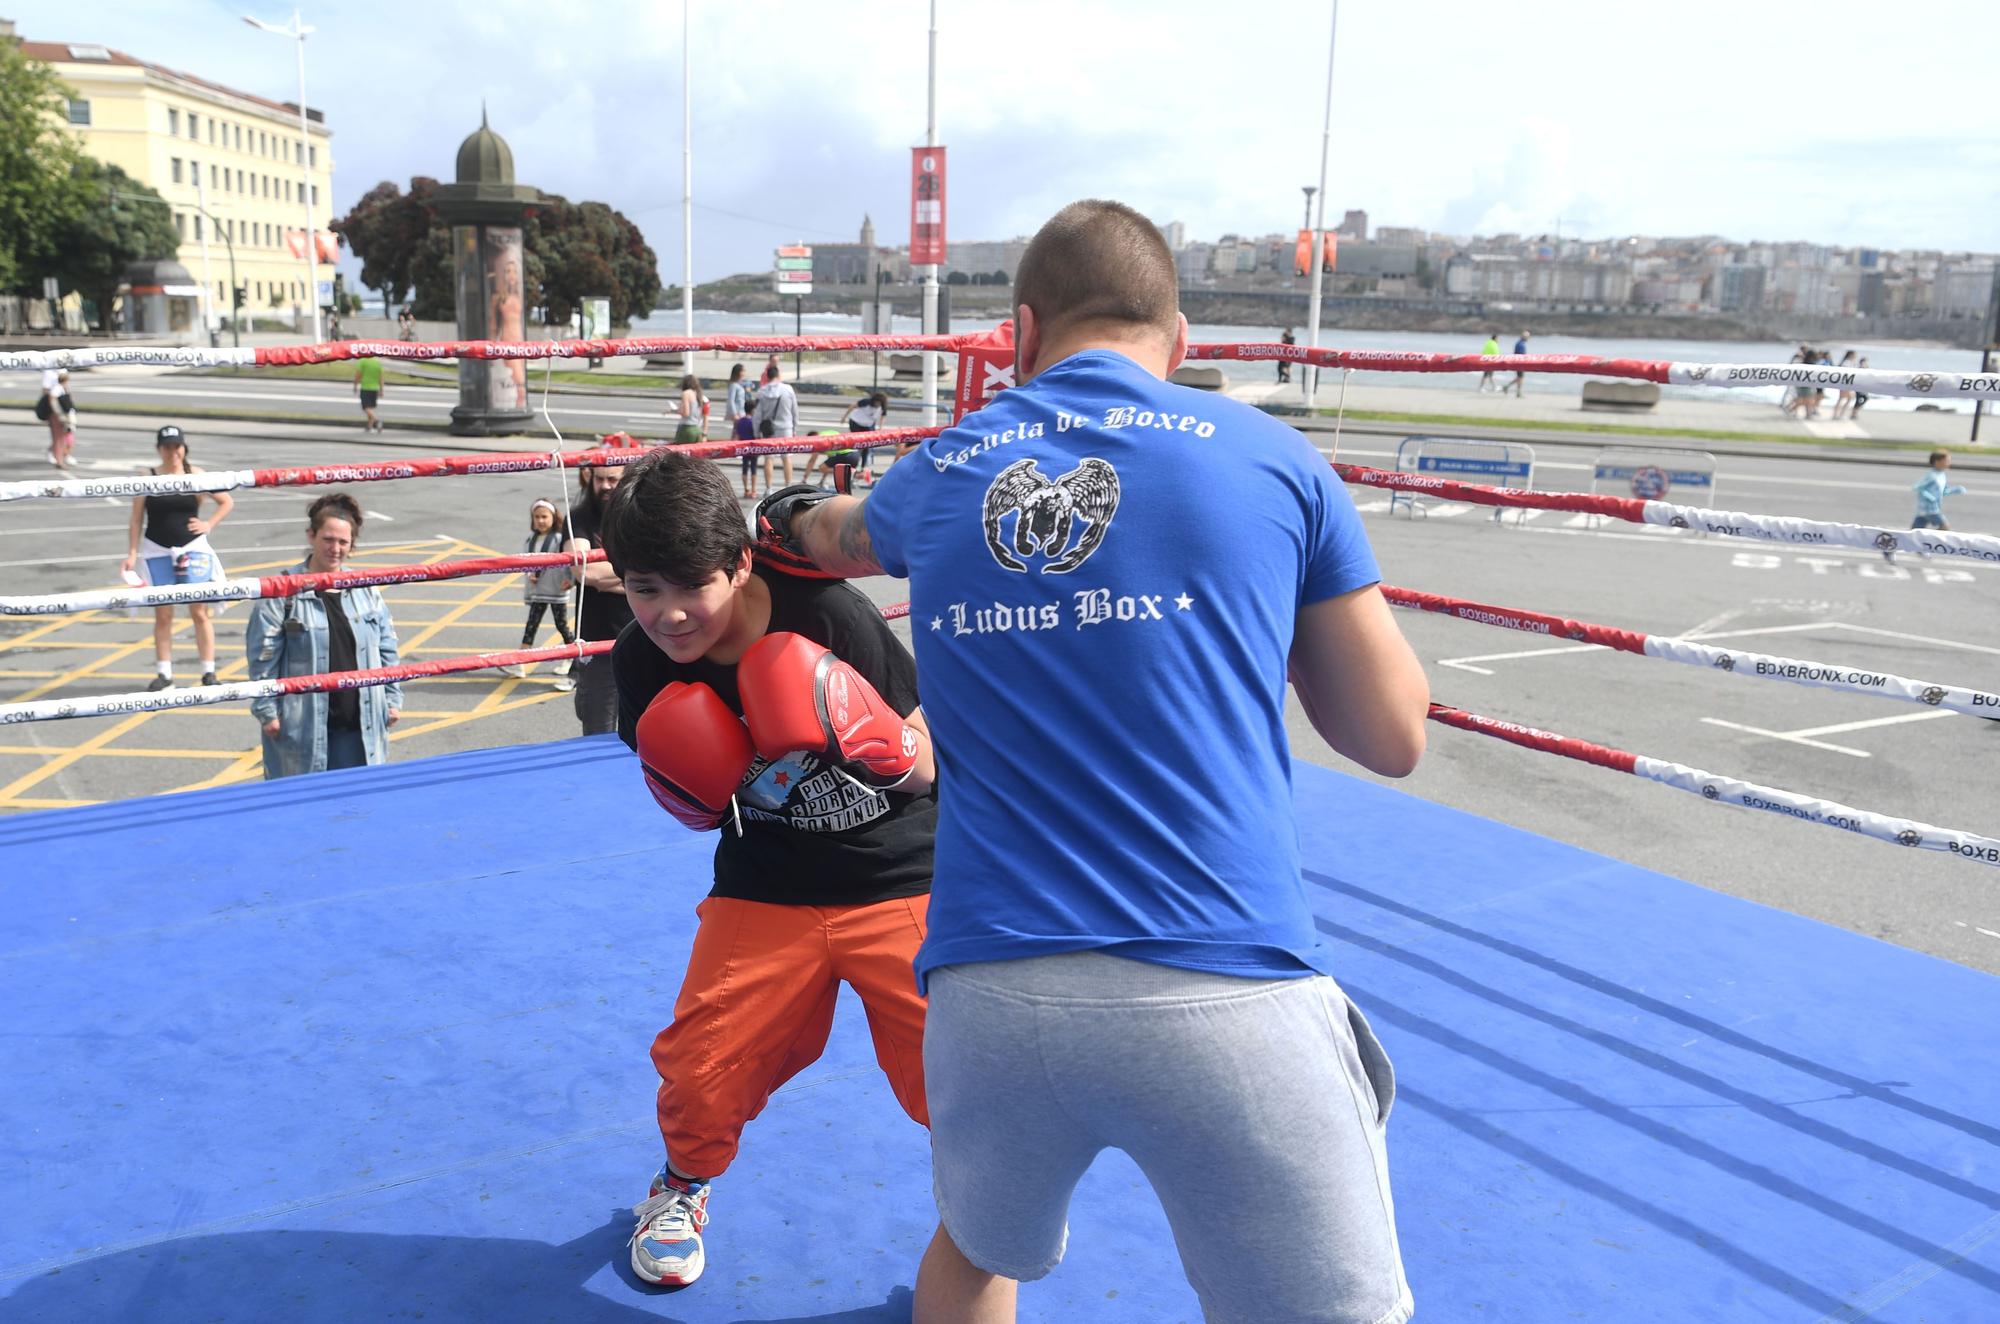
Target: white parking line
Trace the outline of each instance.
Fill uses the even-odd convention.
[[[1960,928],[1970,928],[1976,932],[1991,938],[2000,939],[2000,932],[1995,931],[1961,921],[1954,920],[1953,923]]]
[[[1961,642],[1856,624],[1844,621],[1831,621],[1822,623],[1837,628],[1910,641],[2000,656],[2000,648]]]
[[[1485,675],[1495,674],[1490,670],[1471,664],[1582,652],[1609,652],[1601,645],[1589,644],[1567,645],[1437,660],[1438,664]],[[1812,630],[1840,624],[1836,622],[1808,622],[1787,625],[1747,628],[1742,630],[1704,633],[1691,632],[1680,637],[1691,639],[1718,639],[1754,635],[1787,633]]]
[[[1699,720],[1704,723],[1823,750],[1863,758],[1872,757],[1869,752],[1829,743],[1821,742],[1792,733],[1784,733],[1710,717],[1704,717]]]
[[[1803,729],[1787,733],[1787,737],[1807,737],[1851,731],[1897,724],[1955,717],[1958,713],[1948,710],[1935,710]]]

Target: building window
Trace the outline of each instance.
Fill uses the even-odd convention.
[[[220,174],[219,167],[211,162],[209,183],[212,188],[216,188],[220,187]]]
[[[292,202],[292,184],[288,177],[284,182],[284,197],[286,202]]]
[[[243,171],[239,169],[235,172],[237,186],[236,191],[240,192],[245,190],[245,176]]]
[[[171,159],[171,179],[174,184],[181,184],[183,180],[183,164],[181,158],[175,157]]]
[[[193,218],[193,223],[194,237],[196,241],[200,241],[204,238],[203,225],[203,219],[200,214],[196,214]]]
[[[180,128],[180,111],[174,107],[167,110],[170,136],[178,136]]]
[[[191,140],[199,139],[198,115],[194,112],[189,112],[187,117],[188,127],[188,135]]]
[[[243,131],[241,124],[235,126],[235,146],[238,151],[242,151],[244,146]]]
[[[68,120],[72,125],[87,126],[91,125],[91,113],[89,100],[73,99],[67,101]]]
[[[317,162],[317,150],[315,145],[308,148],[308,164],[310,168],[316,168]]]
[[[310,196],[312,206],[317,206],[318,200],[318,194],[317,185],[312,185]]]
[[[178,238],[186,239],[186,218],[184,213],[175,212],[173,217]]]

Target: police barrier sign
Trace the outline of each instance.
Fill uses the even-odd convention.
[[[1671,492],[1702,505],[1710,504],[1716,488],[1717,461],[1709,452],[1664,449],[1612,448],[1600,451],[1594,460],[1592,491],[1631,496],[1646,500],[1665,500]]]
[[[1418,436],[1407,437],[1398,447],[1396,469],[1400,472],[1418,473],[1505,487],[1532,488],[1535,452],[1526,444]],[[1393,515],[1399,503],[1407,505],[1413,515],[1425,507],[1420,499],[1406,493],[1392,492],[1390,510]],[[1499,521],[1504,511],[1496,507],[1492,519]]]

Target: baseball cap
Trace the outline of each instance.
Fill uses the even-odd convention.
[[[186,445],[183,429],[175,425],[166,425],[157,430],[156,437],[156,446],[168,444]]]

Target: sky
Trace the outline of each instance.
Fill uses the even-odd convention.
[[[1884,247],[2000,252],[2000,98],[1993,97],[1990,6],[1942,0],[1905,7],[1826,0],[1805,8],[1775,0],[1652,6],[1548,0],[1524,7],[1456,0],[1347,0],[1333,32],[1331,0],[938,0],[938,119],[949,154],[949,234],[965,240],[1025,236],[1065,202],[1112,196],[1199,238],[1293,230],[1320,175],[1330,35],[1335,43],[1326,215],[1363,207],[1372,222],[1454,234],[1699,235]],[[307,98],[333,129],[337,213],[382,180],[451,176],[457,144],[478,125],[481,103],[513,151],[519,180],[575,200],[604,200],[635,220],[659,256],[663,284],[682,279],[682,5],[675,0],[308,0]],[[866,212],[885,246],[908,241],[909,151],[926,133],[927,0],[690,0],[695,278],[769,268],[774,244],[854,240]],[[24,38],[97,43],[276,100],[297,98],[293,47],[239,20],[288,18],[268,0],[0,0]]]

